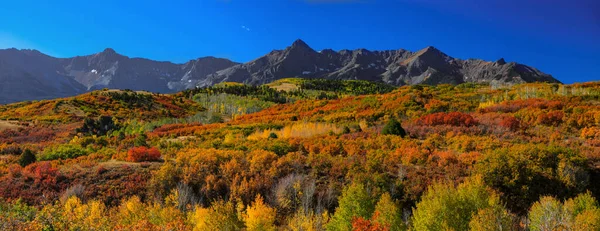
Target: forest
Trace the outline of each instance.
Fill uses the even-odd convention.
[[[533,83],[502,86],[483,84],[392,86],[364,81],[301,79],[285,79],[259,86],[228,83],[171,94],[102,89],[74,97],[0,105],[0,230],[289,230],[293,231],[340,230],[396,231],[409,230],[600,230],[600,82],[561,84]]]

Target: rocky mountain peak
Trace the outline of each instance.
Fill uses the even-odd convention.
[[[300,39],[298,39],[294,41],[290,47],[290,49],[299,49],[308,50],[312,50],[312,48],[302,40]]]
[[[111,48],[107,48],[105,49],[100,53],[109,54],[117,54],[115,50]]]
[[[417,62],[418,65],[423,65],[437,67],[446,66],[453,58],[447,55],[433,46],[429,46],[425,48],[418,51],[410,58],[404,61],[404,63],[412,63]]]
[[[504,58],[501,58],[494,63],[496,63],[500,65],[502,65],[506,64],[506,60],[505,62]]]
[[[320,53],[325,54],[329,54],[336,53],[334,50],[330,49],[324,49],[320,51]]]
[[[431,56],[445,56],[450,57],[438,49],[432,46],[429,46],[417,52],[418,55]]]
[[[431,51],[439,52],[441,51],[433,46],[428,46],[422,50]]]
[[[114,49],[110,48],[106,48],[101,52],[94,55],[92,55],[91,59],[95,61],[92,62],[102,62],[100,63],[109,62],[113,62],[118,61],[124,58],[128,58],[117,53]]]

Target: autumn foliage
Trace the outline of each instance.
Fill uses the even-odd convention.
[[[358,217],[353,220],[352,225],[352,230],[355,231],[389,231],[389,228],[388,228],[376,223],[372,223],[370,220],[360,217]]]
[[[549,111],[551,112],[540,114],[537,118],[537,123],[540,124],[551,126],[557,126],[562,122],[564,115],[565,114],[561,111]]]
[[[152,161],[156,161],[160,159],[161,155],[159,150],[155,147],[149,148],[142,146],[138,147],[135,147],[128,150],[126,160],[130,162],[137,162]]]
[[[512,131],[517,131],[520,127],[520,121],[514,117],[507,117],[503,119],[502,120],[499,124],[499,125],[508,129]]]
[[[417,123],[429,126],[445,125],[470,127],[479,124],[471,115],[459,112],[451,112],[447,113],[443,112],[438,113],[430,114],[422,117],[417,120]]]
[[[328,91],[321,85],[297,91],[280,92],[268,86],[245,86],[241,84],[225,84],[212,88],[191,90],[171,95],[126,91],[96,91],[75,97],[0,106],[0,118],[18,126],[0,128],[0,230],[381,230],[597,230],[600,213],[596,199],[600,192],[597,183],[600,179],[600,83],[557,85],[538,83],[501,87],[479,84],[405,86],[379,94],[362,95],[377,89],[360,84],[355,88]],[[242,113],[228,114],[229,109],[246,107],[256,99],[269,103]],[[199,103],[199,100],[220,98],[223,93],[226,101]],[[111,121],[97,122],[102,116],[112,116]],[[116,125],[97,133],[104,125]],[[333,86],[349,86],[326,81]],[[200,107],[210,104],[214,109]]]

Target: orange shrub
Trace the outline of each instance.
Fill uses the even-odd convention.
[[[352,230],[355,231],[390,231],[389,227],[376,223],[372,222],[369,220],[362,217],[354,217],[352,221]]]
[[[584,139],[600,139],[600,128],[596,127],[588,127],[590,128],[585,127],[587,128],[583,128],[581,132],[581,138]]]
[[[520,126],[520,121],[514,117],[507,117],[503,119],[499,124],[501,126],[511,130],[511,131],[515,131],[519,129],[521,125]]]
[[[145,147],[141,146],[143,147],[136,147],[132,148],[128,151],[126,160],[130,162],[156,161],[159,160],[161,155],[159,151],[156,147],[149,148]]]
[[[448,113],[442,112],[437,113],[426,115],[418,119],[417,123],[424,125],[431,126],[443,125],[460,126],[465,126],[467,127],[477,125],[478,123],[471,115],[459,112],[450,112]]]
[[[537,118],[537,123],[549,126],[557,126],[562,122],[564,115],[565,114],[561,111],[551,111],[551,112],[540,114]]]

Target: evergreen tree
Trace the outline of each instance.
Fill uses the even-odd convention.
[[[351,133],[351,131],[349,127],[348,126],[344,126],[343,129],[343,134],[347,134]]]
[[[270,133],[268,138],[273,139],[277,139],[278,138],[277,134],[276,134],[272,132]]]
[[[111,116],[102,116],[97,120],[95,120],[91,118],[85,118],[84,123],[81,128],[77,128],[75,132],[82,133],[83,133],[87,135],[94,135],[103,136],[107,134],[111,131],[120,129],[119,128],[117,124],[116,124]]]
[[[400,122],[398,122],[395,118],[391,118],[385,126],[382,131],[382,134],[387,135],[397,135],[402,137],[406,136],[406,132],[405,131],[401,126]]]
[[[35,162],[36,161],[36,157],[34,153],[31,150],[27,149],[21,154],[19,161],[19,164],[23,167]]]

